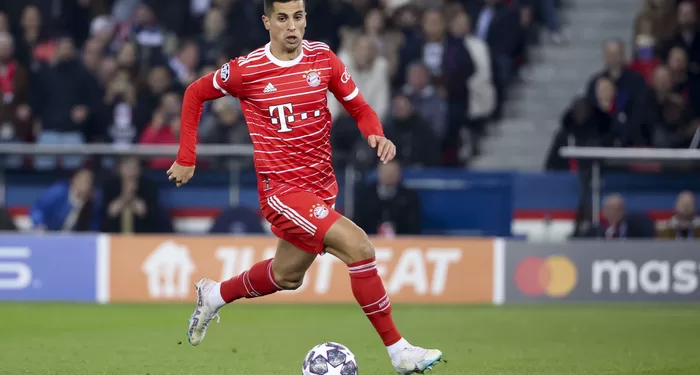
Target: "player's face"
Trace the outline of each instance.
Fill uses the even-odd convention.
[[[273,10],[270,15],[263,16],[263,21],[267,30],[269,30],[272,42],[282,47],[284,50],[289,52],[297,50],[300,46],[305,32],[306,22],[306,14],[303,0],[301,0],[283,3],[275,2],[273,5]]]

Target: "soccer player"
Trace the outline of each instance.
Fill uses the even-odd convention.
[[[329,253],[343,261],[348,267],[353,295],[386,346],[392,363],[399,374],[421,372],[440,361],[443,353],[414,346],[401,336],[392,319],[390,301],[377,271],[374,248],[364,231],[333,209],[338,188],[331,162],[330,134],[331,117],[327,104],[327,91],[332,92],[356,121],[360,130],[383,163],[392,160],[396,153],[395,145],[385,137],[378,117],[362,97],[345,66],[326,44],[303,40],[306,24],[304,0],[265,0],[264,26],[270,33],[271,42],[246,56],[231,60],[216,71],[198,79],[187,88],[183,101],[180,143],[177,159],[166,174],[180,188],[194,176],[197,129],[204,103],[228,95],[240,100],[254,148],[254,164],[256,168],[261,209],[279,240],[274,258],[259,262],[243,273],[224,282],[202,279],[196,284],[197,304],[190,320],[188,338],[191,345],[199,345],[204,338],[209,324],[223,306],[241,298],[257,298],[283,290],[293,290],[300,286],[307,270],[319,254]]]

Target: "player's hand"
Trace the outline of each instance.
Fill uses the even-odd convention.
[[[175,182],[177,187],[181,187],[185,184],[194,176],[195,166],[182,166],[175,162],[174,162],[170,169],[167,171],[168,179]]]
[[[388,163],[389,161],[393,160],[396,155],[396,146],[388,139],[384,137],[375,135],[372,135],[367,138],[369,146],[377,150],[377,155],[384,164]]]

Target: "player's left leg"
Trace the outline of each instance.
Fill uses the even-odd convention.
[[[214,318],[218,318],[218,311],[224,306],[241,298],[257,298],[272,294],[282,290],[293,290],[300,287],[306,272],[316,258],[317,254],[302,251],[284,239],[279,239],[277,249],[274,258],[260,261],[244,272],[220,283],[210,279],[202,279],[195,285],[197,294],[197,306],[190,319],[188,339],[192,345],[199,345],[206,334],[207,326]]]
[[[346,264],[349,270],[353,295],[382,339],[388,351],[393,365],[399,374],[407,374],[421,372],[430,368],[442,359],[442,353],[438,350],[421,348],[412,345],[400,335],[393,321],[391,314],[391,303],[377,270],[374,247],[364,231],[347,218],[341,216],[326,232],[324,238],[327,252],[334,255]]]

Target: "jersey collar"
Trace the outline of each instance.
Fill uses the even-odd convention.
[[[302,60],[304,56],[303,46],[304,45],[300,46],[301,52],[298,57],[292,60],[281,60],[275,57],[271,52],[270,47],[272,42],[268,42],[265,46],[265,54],[267,58],[275,64],[280,67],[291,67],[296,65]]]

